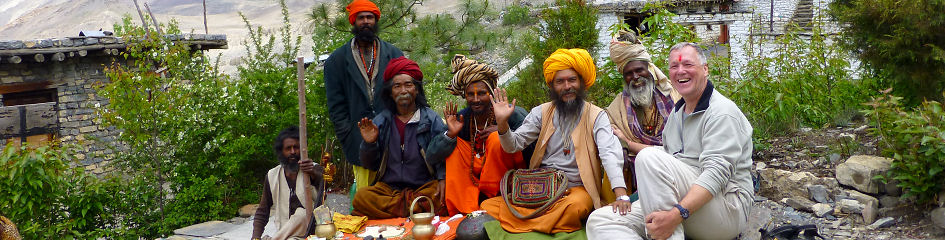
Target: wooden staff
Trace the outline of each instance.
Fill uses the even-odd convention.
[[[304,57],[297,57],[297,74],[299,106],[299,127],[300,159],[308,159],[306,113],[305,82],[305,76]],[[306,210],[306,219],[311,219],[312,217],[314,208],[312,199],[313,193],[307,186],[310,185],[310,176],[299,170],[296,186],[306,186],[304,192],[305,196],[299,198]]]

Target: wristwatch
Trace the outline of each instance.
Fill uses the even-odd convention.
[[[628,201],[628,202],[630,201],[630,197],[626,195],[623,195],[618,197],[617,196],[616,200],[623,201]]]
[[[687,220],[690,215],[690,211],[679,204],[675,204],[674,207],[677,208],[680,212],[681,217],[685,220],[686,218]]]

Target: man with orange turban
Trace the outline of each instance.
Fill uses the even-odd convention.
[[[364,168],[359,158],[359,147],[362,140],[355,125],[361,118],[372,118],[385,108],[379,95],[383,86],[384,70],[391,59],[403,56],[401,50],[387,42],[380,40],[377,36],[378,29],[377,24],[381,16],[380,10],[373,2],[366,0],[354,0],[347,7],[348,19],[352,26],[351,32],[355,35],[349,42],[335,50],[325,62],[324,71],[325,87],[329,112],[329,117],[334,126],[336,137],[341,143],[344,158],[352,164],[356,185],[351,191],[367,186],[373,181],[375,173]]]
[[[582,228],[583,221],[594,209],[602,206],[601,198],[604,191],[611,191],[618,196],[626,196],[626,189],[622,174],[622,150],[617,138],[613,134],[608,116],[602,109],[584,101],[586,89],[594,84],[596,79],[596,68],[592,58],[585,49],[558,49],[544,61],[544,78],[550,89],[549,94],[551,101],[532,109],[518,129],[510,131],[508,120],[514,110],[515,101],[509,102],[504,90],[496,89],[493,101],[493,111],[497,120],[498,132],[502,148],[507,152],[521,151],[528,144],[535,142],[535,151],[528,162],[529,168],[551,168],[564,173],[568,182],[568,193],[538,216],[528,219],[513,213],[512,209],[520,213],[533,213],[535,209],[507,204],[501,197],[492,198],[482,202],[481,207],[498,220],[504,230],[515,233],[532,231],[547,233],[573,232]],[[603,189],[604,181],[612,183],[613,189]],[[607,172],[606,180],[601,169]]]
[[[423,75],[415,61],[402,57],[391,60],[387,65],[384,76],[384,88],[380,97],[387,107],[371,120],[365,117],[358,124],[360,134],[363,139],[360,149],[360,159],[364,167],[378,172],[376,183],[357,192],[352,202],[353,214],[375,219],[405,217],[409,216],[409,205],[416,197],[426,196],[434,200],[434,208],[445,215],[443,204],[445,169],[443,160],[453,150],[446,147],[446,127],[441,118],[428,106],[423,87]],[[422,204],[423,209],[429,209],[427,204]]]

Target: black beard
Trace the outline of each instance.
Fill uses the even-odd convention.
[[[467,104],[467,106],[473,114],[478,115],[483,114],[487,114],[492,112],[491,106],[484,104],[486,103],[481,103],[479,104],[483,104],[483,106],[481,110],[475,110],[471,107],[475,104]]]
[[[582,88],[577,90],[566,90],[560,94],[553,90],[549,91],[550,97],[553,101],[554,104],[562,116],[576,116],[579,112],[584,102],[584,98],[586,97],[586,93]],[[563,95],[574,91],[576,98],[570,101],[565,101],[561,99],[561,95]]]
[[[281,154],[279,154],[278,159],[281,165],[285,168],[291,171],[296,172],[297,172],[299,168],[299,164],[298,162],[300,158],[301,157],[297,154],[289,156],[285,156]]]
[[[378,28],[377,27],[377,23],[368,27],[360,28],[356,26],[352,26],[351,33],[353,33],[358,41],[367,42],[373,42],[377,37]]]

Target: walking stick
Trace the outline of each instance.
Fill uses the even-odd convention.
[[[299,127],[300,159],[308,159],[307,131],[305,87],[304,80],[305,76],[304,57],[297,57],[297,73],[299,110]],[[305,172],[300,171],[297,179],[296,186],[303,186],[305,197],[299,197],[306,210],[306,218],[311,219],[313,214],[314,207],[313,202],[309,200],[312,196],[313,192],[307,186],[311,184],[310,177]]]

